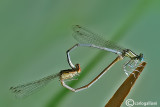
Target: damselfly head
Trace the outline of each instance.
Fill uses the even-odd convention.
[[[143,55],[144,54],[140,53],[137,58],[138,60],[142,62],[143,61],[144,61]]]
[[[82,72],[81,71],[80,64],[76,64],[75,66],[78,73]]]

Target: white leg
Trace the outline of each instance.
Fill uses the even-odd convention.
[[[128,72],[130,71],[126,70],[126,66],[128,66],[128,65],[131,61],[130,59],[128,62],[123,65],[123,68],[126,75],[129,76],[129,73]]]

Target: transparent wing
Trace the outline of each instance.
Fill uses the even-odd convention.
[[[100,47],[104,47],[116,50],[117,51],[123,52],[123,51],[125,48],[120,47],[113,43],[104,39],[98,35],[92,32],[85,28],[78,25],[74,25],[73,28],[74,34],[73,32],[73,37],[78,41],[83,44],[93,44]]]
[[[59,72],[58,74],[54,74],[43,78],[39,80],[28,83],[23,85],[19,85],[15,87],[11,87],[10,89],[14,94],[15,92],[15,96],[18,97],[24,97],[29,95],[36,91],[47,84],[49,82],[58,76],[59,76]]]

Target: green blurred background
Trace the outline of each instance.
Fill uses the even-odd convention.
[[[127,78],[123,71],[122,66],[125,61],[121,61],[114,66],[95,84],[88,89],[77,93],[74,93],[62,87],[58,79],[56,79],[50,83],[44,88],[32,95],[25,98],[19,99],[15,98],[13,93],[9,91],[10,86],[13,86],[36,80],[51,74],[57,73],[61,70],[70,68],[66,59],[66,50],[78,42],[72,37],[72,25],[78,24],[85,27],[109,40],[114,41],[123,47],[131,49],[138,54],[142,52],[144,54],[145,60],[148,64],[140,76],[135,85],[126,99],[132,99],[136,101],[156,101],[159,103],[160,99],[159,94],[160,87],[159,82],[159,56],[160,48],[159,50],[160,28],[160,0],[111,0],[66,0],[1,0],[0,3],[0,86],[0,106],[3,107],[103,107],[108,101],[124,80]],[[67,82],[74,87],[79,87],[86,84],[105,68],[116,56],[110,53],[100,51],[96,49],[83,48],[79,48],[71,54],[74,63],[80,63],[82,68],[82,72],[77,81]],[[126,107],[125,102],[121,106]]]

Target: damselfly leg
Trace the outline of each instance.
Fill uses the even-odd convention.
[[[128,61],[123,65],[123,69],[126,75],[129,76],[137,66],[137,63],[140,61],[136,60],[132,60],[132,59]]]

